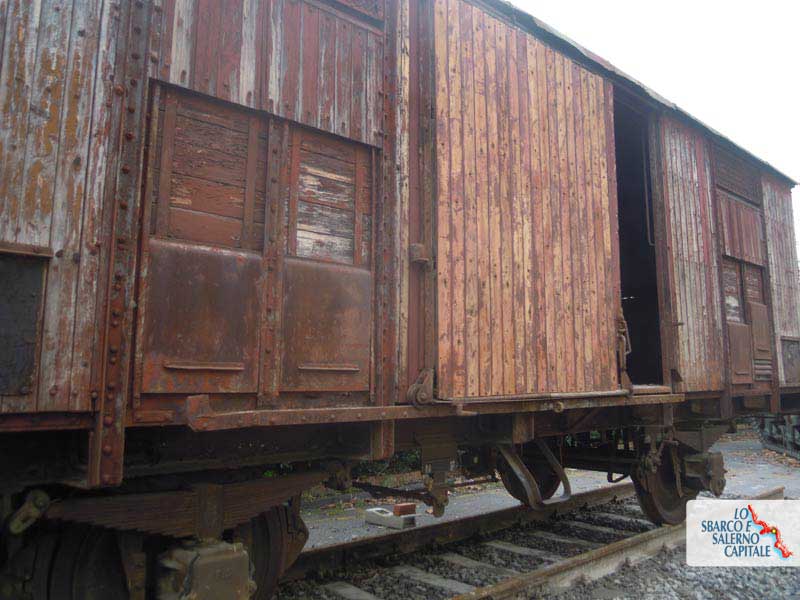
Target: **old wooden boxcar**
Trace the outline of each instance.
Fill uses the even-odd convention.
[[[538,21],[497,0],[4,0],[0,5],[0,442],[1,589],[15,597],[142,597],[222,572],[239,574],[226,587],[268,598],[279,575],[298,554],[308,534],[299,515],[299,494],[317,483],[348,487],[357,461],[388,458],[400,449],[419,448],[424,482],[417,496],[442,511],[451,473],[500,474],[510,492],[529,505],[546,502],[560,484],[569,492],[564,466],[632,476],[645,511],[657,522],[678,522],[697,491],[724,487],[721,457],[707,449],[736,416],[797,410],[800,391],[800,299],[789,178]]]

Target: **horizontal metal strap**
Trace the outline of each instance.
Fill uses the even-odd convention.
[[[244,363],[240,362],[207,362],[185,361],[166,361],[162,364],[164,368],[174,370],[199,371],[244,371],[245,367]]]

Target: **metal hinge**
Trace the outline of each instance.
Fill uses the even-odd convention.
[[[409,402],[415,405],[427,404],[433,402],[433,392],[434,370],[431,368],[421,370],[416,381],[409,388],[407,392],[407,398]]]
[[[411,263],[418,265],[426,269],[430,269],[433,266],[431,254],[425,244],[421,243],[412,243],[409,247],[409,258]]]

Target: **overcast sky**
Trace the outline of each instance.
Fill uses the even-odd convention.
[[[707,0],[675,0],[656,2],[645,0],[511,0],[513,4],[542,20],[579,44],[601,56],[632,77],[638,80],[744,148],[796,180],[800,179],[800,3],[795,0],[761,0],[754,2]],[[800,189],[799,185],[793,191],[795,228],[800,233]]]

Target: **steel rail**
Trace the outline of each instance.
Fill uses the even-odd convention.
[[[591,581],[612,573],[625,563],[635,563],[657,555],[665,548],[673,548],[685,544],[685,524],[665,526],[606,545],[600,548],[583,553],[548,566],[507,579],[491,586],[480,588],[468,593],[456,596],[453,600],[499,599],[517,596],[528,591],[546,588],[550,591],[556,591],[574,585],[580,579]],[[782,499],[784,495],[784,487],[777,487],[757,495],[752,499]]]
[[[463,518],[380,535],[339,544],[319,547],[303,552],[295,563],[283,577],[286,581],[301,579],[312,572],[328,572],[355,562],[395,554],[407,554],[430,545],[450,543],[467,539],[478,533],[491,533],[530,522],[547,520],[556,515],[633,496],[635,492],[632,482],[608,486],[576,494],[567,500],[540,508],[530,509],[521,505]]]

